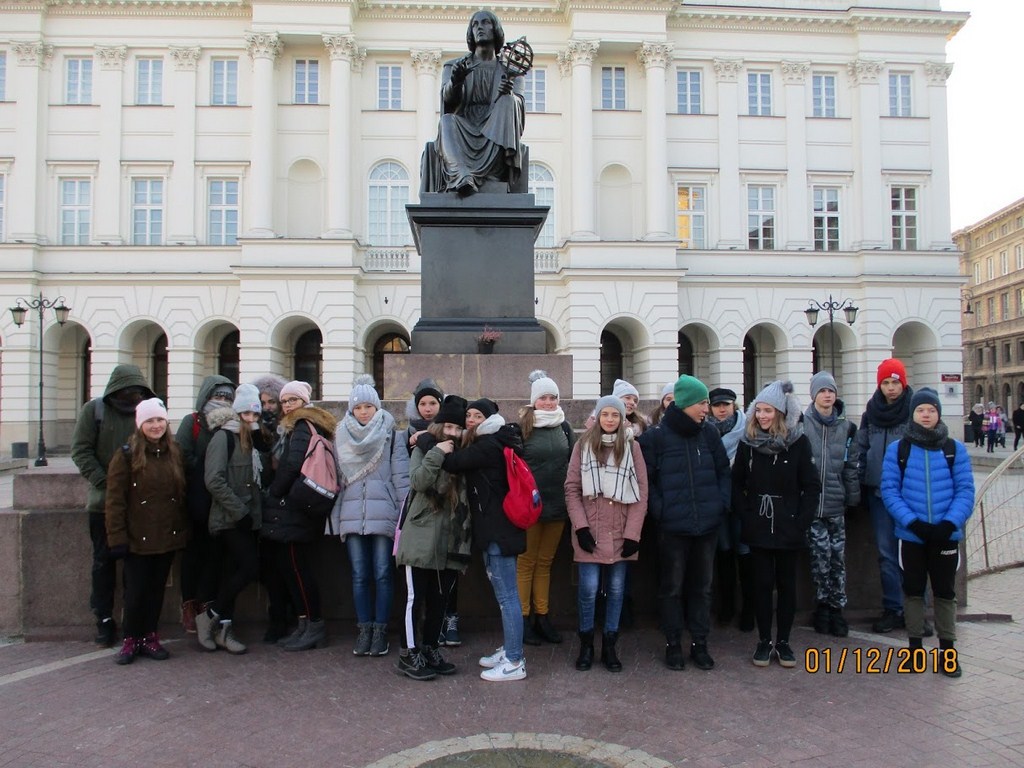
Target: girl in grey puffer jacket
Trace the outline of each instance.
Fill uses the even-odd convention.
[[[388,653],[387,622],[391,609],[393,590],[392,552],[396,526],[403,501],[409,489],[408,468],[409,455],[404,442],[404,432],[396,431],[394,418],[382,408],[371,377],[364,375],[357,377],[349,397],[348,410],[338,427],[335,437],[339,473],[343,486],[331,514],[332,530],[338,531],[347,549],[351,563],[354,600],[359,632],[353,653],[358,656],[381,656]]]

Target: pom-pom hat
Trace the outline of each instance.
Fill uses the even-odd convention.
[[[761,390],[754,399],[754,403],[763,403],[771,406],[786,415],[789,405],[789,396],[793,391],[793,384],[789,381],[773,381]]]
[[[374,379],[368,374],[363,374],[356,377],[349,395],[348,408],[350,412],[358,405],[367,403],[379,410],[381,407],[381,402],[379,396],[374,387]]]
[[[535,404],[538,399],[544,395],[552,395],[557,398],[561,396],[556,382],[547,376],[547,372],[539,369],[530,373],[528,378],[531,383],[531,388],[530,403]]]

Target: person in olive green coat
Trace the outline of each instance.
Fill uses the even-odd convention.
[[[524,625],[523,643],[537,646],[543,641],[559,644],[563,639],[549,618],[550,580],[552,565],[568,516],[565,499],[566,474],[576,437],[559,404],[558,385],[541,370],[530,373],[531,403],[520,411],[519,421],[523,434],[526,462],[534,475],[543,502],[540,520],[527,530],[527,549],[517,557],[517,580]]]

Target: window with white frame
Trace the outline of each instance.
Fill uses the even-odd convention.
[[[372,167],[369,178],[368,199],[368,240],[371,245],[380,246],[404,246],[412,241],[405,207],[410,198],[410,182],[408,172],[397,162],[386,161]]]
[[[698,115],[702,113],[701,92],[701,70],[678,69],[677,74],[677,113],[682,114]]]
[[[319,61],[315,59],[297,59],[294,65],[294,94],[293,99],[295,104],[319,104]]]
[[[1000,319],[1004,321],[1009,320],[1009,293],[1003,293],[1000,297]]]
[[[1018,317],[1024,317],[1024,288],[1017,288],[1017,295]]]
[[[60,244],[65,245],[85,245],[89,243],[91,223],[91,178],[62,178],[59,183],[60,195],[60,208],[59,212],[60,228]]]
[[[239,180],[234,178],[208,179],[207,222],[207,244],[212,245],[236,245],[238,236],[240,214],[239,195]]]
[[[1016,268],[1018,270],[1024,269],[1024,246],[1018,243],[1014,248]]]
[[[994,271],[994,263],[992,257],[988,257],[986,260],[986,268],[987,280],[993,280],[995,276]]]
[[[981,265],[980,261],[975,261],[974,266],[974,284],[976,285],[980,284],[981,280]]]
[[[525,107],[528,112],[546,112],[546,69],[542,67],[533,67],[524,77],[524,91]]]
[[[0,51],[0,102],[6,101],[6,85],[7,63],[7,58],[6,51]]]
[[[748,248],[752,250],[770,250],[775,248],[776,218],[775,207],[776,190],[773,185],[765,185],[751,184],[747,186],[748,212]]]
[[[911,73],[889,73],[889,117],[911,117]]]
[[[66,84],[65,95],[65,103],[71,105],[91,104],[92,98],[92,80],[93,62],[92,58],[80,58],[76,57],[67,59],[65,63]]]
[[[626,110],[626,68],[619,66],[604,66],[602,70],[602,110]]]
[[[748,114],[752,116],[768,116],[772,115],[771,104],[771,72],[749,72],[747,76],[748,92]]]
[[[1000,252],[1000,263],[1001,275],[1005,276],[1009,273],[1008,260],[1008,252],[1004,250]]]
[[[211,105],[220,106],[234,106],[238,104],[238,61],[234,58],[214,58],[211,62]]]
[[[400,110],[402,106],[402,67],[398,65],[378,65],[378,94],[377,107],[381,110]]]
[[[163,60],[159,58],[138,58],[136,62],[136,105],[162,105],[163,66]]]
[[[892,250],[917,250],[918,213],[917,187],[893,186],[890,191],[891,226]]]
[[[707,247],[706,236],[707,215],[706,194],[706,187],[699,185],[678,184],[676,190],[676,235],[681,248],[692,249],[702,249]]]
[[[163,180],[156,178],[134,178],[131,185],[132,213],[132,244],[137,245],[159,245],[163,244],[164,210]]]
[[[536,248],[554,248],[556,240],[555,213],[555,181],[553,173],[546,167],[537,163],[530,163],[529,172],[529,192],[534,194],[536,205],[550,206],[548,215],[536,241]]]
[[[0,172],[0,242],[5,241],[6,201],[6,174]]]
[[[821,251],[837,251],[840,247],[840,230],[839,187],[833,187],[815,186],[813,190],[813,226],[814,250]]]
[[[987,313],[987,319],[988,323],[992,323],[996,322],[995,307],[995,297],[988,297],[986,301]],[[994,348],[993,353],[994,355]]]
[[[812,117],[833,118],[837,117],[836,102],[836,76],[832,74],[813,74],[812,79]]]

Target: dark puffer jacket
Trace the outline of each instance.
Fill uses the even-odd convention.
[[[186,503],[189,515],[192,520],[204,526],[208,525],[208,520],[212,498],[206,487],[205,478],[205,462],[206,452],[213,434],[203,414],[203,410],[217,386],[223,385],[234,386],[230,379],[219,375],[211,375],[204,379],[197,394],[194,413],[186,415],[182,420],[176,433],[176,439],[184,457],[187,487],[186,492]]]
[[[705,421],[698,423],[673,404],[666,410],[658,428],[646,431],[638,440],[646,465],[649,489],[648,510],[661,532],[697,536],[717,530],[729,508],[731,491],[729,460],[717,428]]]
[[[881,483],[881,476],[885,453],[889,444],[903,437],[911,418],[910,403],[914,391],[908,385],[894,404],[887,403],[881,391],[877,388],[868,403],[856,437],[860,482],[876,492]]]
[[[803,420],[805,434],[810,442],[813,457],[817,465],[822,489],[816,517],[837,517],[843,514],[847,506],[856,506],[860,500],[860,488],[857,461],[859,453],[855,444],[856,426],[845,418],[842,400],[836,400],[834,407],[836,418],[833,423],[825,425],[812,402],[808,407]]]

